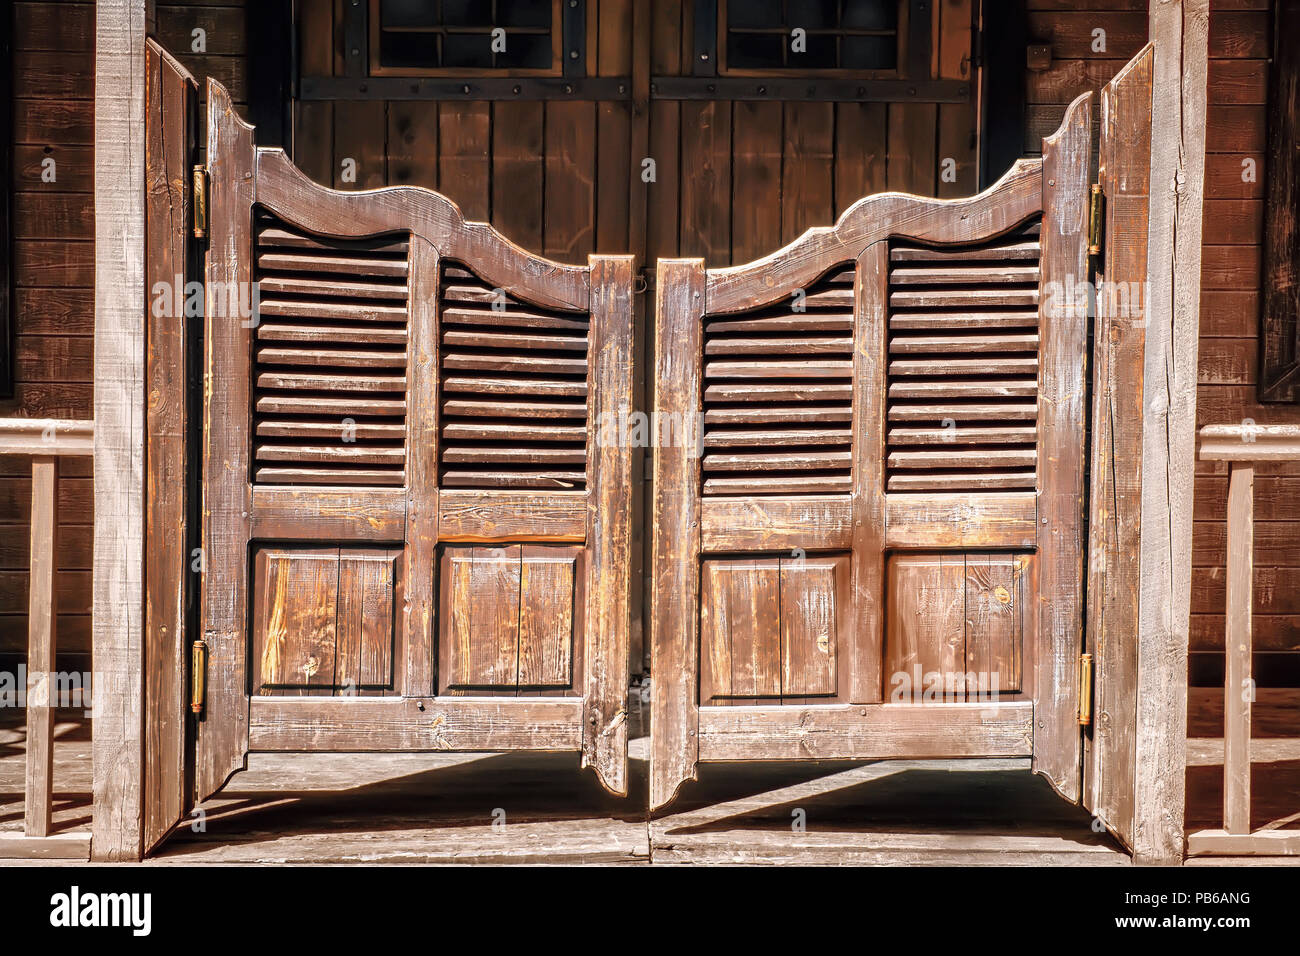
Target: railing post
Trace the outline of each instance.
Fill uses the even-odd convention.
[[[26,691],[26,729],[25,834],[30,837],[48,837],[52,823],[52,794],[54,710],[53,674],[55,657],[56,593],[55,585],[57,510],[57,457],[39,455],[32,460],[29,616]]]
[[[1224,829],[1229,834],[1249,834],[1251,825],[1251,765],[1250,756],[1251,712],[1254,690],[1251,678],[1252,649],[1253,535],[1253,464],[1234,460],[1230,466],[1227,515],[1226,618],[1225,641],[1226,664],[1224,728]]]

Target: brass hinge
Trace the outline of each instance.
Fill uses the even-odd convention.
[[[1091,654],[1085,653],[1080,655],[1079,662],[1079,694],[1078,717],[1079,725],[1085,727],[1091,725],[1092,715],[1092,699],[1093,663]]]
[[[192,646],[191,679],[191,709],[194,714],[201,714],[205,705],[206,695],[206,675],[207,647],[205,641],[195,640]]]
[[[195,238],[206,238],[208,229],[208,191],[207,187],[208,179],[205,167],[197,164],[193,169],[192,180],[193,212],[193,234]]]
[[[1091,184],[1090,195],[1089,220],[1088,231],[1088,256],[1100,256],[1104,225],[1103,209],[1104,205],[1104,198],[1101,185],[1097,183]]]

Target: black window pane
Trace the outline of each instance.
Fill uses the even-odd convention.
[[[897,0],[845,0],[841,26],[845,28],[868,30],[895,30],[897,23]]]
[[[380,59],[385,67],[396,68],[426,68],[438,65],[437,34],[421,33],[385,32],[380,35]]]
[[[812,29],[823,29],[836,27],[837,0],[788,0],[786,24],[789,31],[795,28]]]
[[[496,55],[496,66],[500,68],[533,69],[545,69],[552,64],[551,34],[512,33],[507,31],[505,51]]]
[[[432,27],[438,24],[437,4],[431,0],[380,0],[380,19],[382,27]]]
[[[518,27],[550,28],[552,5],[550,0],[497,0],[497,21],[495,25],[509,27],[513,26]]]
[[[841,39],[841,67],[852,69],[870,69],[891,70],[896,68],[897,54],[897,39],[893,36],[846,36]]]
[[[783,24],[781,4],[780,0],[741,0],[727,4],[727,27],[742,28],[780,28]]]
[[[492,26],[492,4],[486,0],[441,0],[442,16],[442,23],[447,26]]]
[[[796,69],[818,69],[835,68],[836,61],[835,37],[813,34],[806,37],[805,52],[796,52],[792,49],[788,55],[787,66]],[[785,42],[790,45],[792,41],[788,37]]]
[[[727,65],[732,68],[745,69],[769,69],[778,68],[783,65],[783,50],[789,38],[780,34],[757,34],[733,33],[728,36],[727,47]]]
[[[443,38],[443,52],[442,67],[490,68],[493,64],[490,34],[462,34],[448,33]]]

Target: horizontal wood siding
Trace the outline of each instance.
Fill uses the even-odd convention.
[[[92,417],[93,303],[93,89],[95,10],[92,2],[15,2],[13,8],[14,122],[12,148],[13,225],[15,388],[14,400],[0,402],[0,415],[88,419]],[[59,669],[90,671],[90,608],[91,526],[93,519],[92,467],[89,458],[69,458],[60,462],[58,547],[55,580]],[[0,667],[7,669],[26,653],[31,465],[26,459],[0,457]],[[54,182],[42,178],[52,159]]]

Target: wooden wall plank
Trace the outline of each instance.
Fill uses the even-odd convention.
[[[767,254],[781,245],[781,170],[783,151],[783,109],[780,103],[756,101],[736,101],[732,107],[732,205],[731,209],[732,263],[745,263]]]
[[[439,105],[439,190],[456,202],[467,219],[475,221],[486,221],[490,219],[491,153],[491,104],[480,101],[464,102],[444,102]]]
[[[577,263],[594,251],[596,195],[595,186],[596,170],[592,161],[596,149],[595,104],[588,102],[551,101],[546,104],[544,227],[542,250],[544,255],[564,262]]]
[[[703,257],[708,263],[724,263],[731,260],[731,105],[725,102],[688,102],[681,104],[682,126],[681,153],[686,158],[681,175],[681,233],[679,247],[681,255]]]
[[[784,135],[782,164],[781,217],[781,242],[790,242],[811,226],[828,226],[834,223],[834,103],[784,103]]]
[[[541,250],[543,241],[545,167],[544,162],[544,104],[537,102],[502,102],[493,104],[494,126],[492,144],[493,224],[514,242],[529,250]]]

